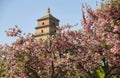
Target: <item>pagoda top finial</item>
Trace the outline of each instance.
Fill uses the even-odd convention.
[[[46,14],[39,19],[38,20],[38,21],[48,19],[48,18],[59,21],[58,19],[53,16],[52,15],[50,12],[50,8],[48,7]]]
[[[50,14],[50,8],[48,6],[47,14]]]

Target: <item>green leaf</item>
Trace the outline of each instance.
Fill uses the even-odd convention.
[[[105,76],[104,72],[99,71],[101,70],[96,70],[96,75],[97,77],[95,78],[104,78]]]

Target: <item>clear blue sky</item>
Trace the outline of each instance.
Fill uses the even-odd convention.
[[[0,44],[4,44],[7,43],[9,44],[16,40],[14,39],[16,38],[10,38],[6,36],[5,31],[6,30],[11,27],[15,27],[13,26],[17,25],[24,31],[22,32],[29,33],[33,33],[34,35],[35,29],[34,29],[37,25],[37,19],[38,19],[44,15],[45,15],[48,7],[52,8],[51,9],[51,14],[60,20],[60,25],[69,24],[73,25],[77,23],[80,25],[81,15],[81,5],[82,3],[86,3],[92,7],[92,8],[96,8],[96,1],[101,1],[99,0],[0,0]],[[80,29],[79,26],[78,28],[74,28],[76,29]]]

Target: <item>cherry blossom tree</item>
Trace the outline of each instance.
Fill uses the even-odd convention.
[[[58,25],[56,34],[50,37],[46,40],[35,40],[34,35],[30,34],[25,36],[22,35],[22,31],[16,26],[13,28],[11,28],[7,31],[6,32],[8,36],[14,37],[18,37],[18,38],[15,42],[10,45],[0,45],[0,52],[3,54],[0,54],[0,63],[0,75],[1,77],[10,78],[119,78],[120,76],[120,24],[120,0],[109,0],[106,2],[101,3],[101,7],[95,10],[93,10],[87,5],[82,5],[82,15],[83,20],[81,21],[83,26],[83,29],[75,31],[70,30],[73,26],[69,25],[59,26]],[[1,71],[2,68],[2,73]]]

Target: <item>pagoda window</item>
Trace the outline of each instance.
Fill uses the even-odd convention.
[[[44,22],[41,24],[44,25]]]
[[[56,25],[54,21],[53,25],[55,26]]]
[[[41,30],[41,33],[43,33],[43,30]]]
[[[56,29],[55,32],[56,34]]]

